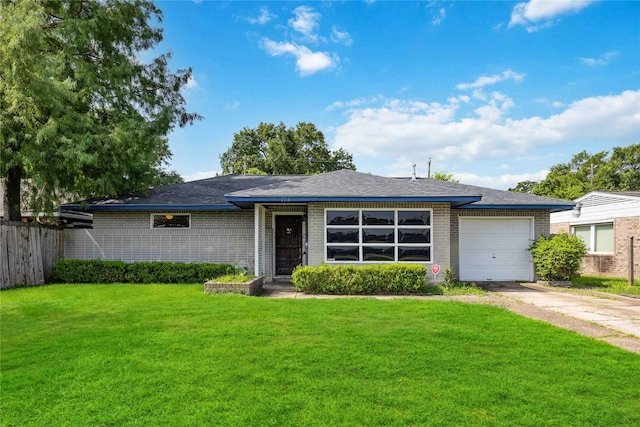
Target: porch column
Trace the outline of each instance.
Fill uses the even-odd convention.
[[[264,232],[265,212],[265,208],[260,204],[254,204],[254,275],[259,276],[264,275]]]

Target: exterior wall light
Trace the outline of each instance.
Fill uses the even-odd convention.
[[[582,203],[576,203],[576,204],[572,210],[572,217],[576,218],[580,217],[581,213]]]

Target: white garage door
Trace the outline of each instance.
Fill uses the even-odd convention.
[[[529,281],[533,280],[533,266],[529,249],[532,238],[532,219],[526,218],[460,218],[459,227],[460,281]]]

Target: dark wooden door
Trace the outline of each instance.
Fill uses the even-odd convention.
[[[291,275],[294,268],[302,263],[302,216],[289,216],[277,215],[275,221],[275,251],[276,275]]]

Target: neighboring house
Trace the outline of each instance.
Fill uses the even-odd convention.
[[[35,221],[41,223],[51,224],[52,222],[57,225],[69,228],[92,228],[92,216],[90,213],[74,211],[61,210],[58,212],[54,212],[53,219],[49,216],[42,213],[36,215],[30,210],[23,210],[21,212],[21,222],[28,222]],[[0,220],[4,220],[4,203],[1,201],[4,194],[4,187],[1,179],[0,182]],[[29,191],[28,187],[25,189],[23,183],[23,191]]]
[[[559,212],[551,214],[551,233],[568,232],[581,237],[588,246],[589,253],[584,259],[580,270],[582,274],[618,277],[627,277],[629,269],[629,238],[634,236],[634,270],[640,273],[640,192],[625,192],[593,191],[575,200],[579,208],[572,212]]]
[[[65,258],[138,261],[224,262],[236,264],[269,280],[289,277],[296,265],[348,264],[406,262],[454,268],[464,281],[533,280],[534,276],[529,247],[534,237],[549,233],[550,212],[574,208],[572,202],[430,179],[412,178],[390,178],[344,170],[317,175],[229,175],[162,187],[148,192],[90,201],[65,207],[93,212],[94,226],[91,230],[65,230]]]

